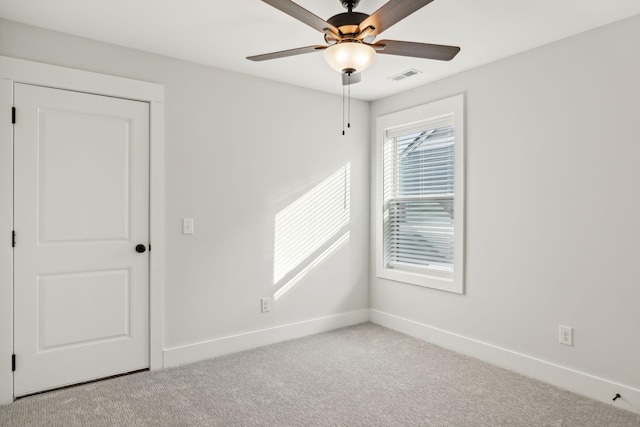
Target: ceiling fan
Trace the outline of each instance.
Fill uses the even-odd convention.
[[[261,0],[266,3],[323,33],[326,45],[315,45],[247,57],[247,59],[254,61],[263,61],[319,51],[324,51],[325,58],[330,66],[342,74],[343,85],[349,85],[361,81],[360,73],[370,65],[377,53],[448,61],[455,57],[460,50],[460,47],[393,40],[381,40],[373,43],[377,35],[434,0],[390,0],[371,15],[353,11],[361,0],[339,0],[348,12],[338,14],[325,21],[297,4],[290,0]]]

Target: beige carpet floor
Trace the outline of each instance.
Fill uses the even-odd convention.
[[[640,427],[640,416],[542,383],[370,323],[354,326],[167,370],[140,373],[23,398],[11,404],[0,407],[0,426],[477,426]]]

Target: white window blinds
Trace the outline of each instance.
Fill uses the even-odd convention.
[[[454,261],[454,216],[455,178],[454,173],[455,159],[454,116],[450,115],[433,120],[386,130],[383,154],[384,244],[385,267],[420,271],[449,277],[453,275]]]

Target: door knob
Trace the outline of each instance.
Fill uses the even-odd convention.
[[[146,250],[146,249],[145,245],[141,244],[138,244],[135,248],[136,252],[140,253],[144,253]]]

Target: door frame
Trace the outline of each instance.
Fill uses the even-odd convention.
[[[149,225],[150,229],[149,276],[149,362],[151,370],[163,369],[164,329],[164,275],[165,239],[164,226],[165,222],[164,145],[164,85],[106,75],[97,73],[0,56],[0,405],[14,401],[13,374],[11,364],[14,342],[13,248],[11,244],[14,204],[13,125],[11,121],[11,109],[14,104],[14,83],[22,83],[141,101],[149,103],[150,135]],[[18,110],[16,120],[20,120],[20,114]],[[20,370],[18,357],[16,368]],[[20,244],[19,235],[16,244]]]

